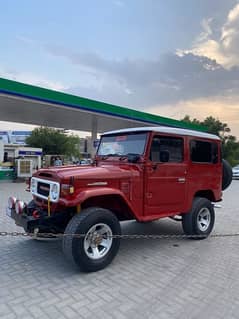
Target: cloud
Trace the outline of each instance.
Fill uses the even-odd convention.
[[[119,60],[108,60],[96,54],[76,53],[64,49],[64,51],[58,50],[56,55],[61,56],[77,67],[88,69],[95,76],[91,83],[89,81],[87,86],[77,85],[69,88],[67,92],[114,104],[130,107],[161,115],[178,119],[182,118],[186,114],[203,120],[207,116],[211,115],[227,123],[232,130],[232,134],[239,136],[239,96],[238,92],[239,82],[239,67],[235,66],[228,69],[221,65],[216,61],[204,56],[199,56],[192,53],[174,54],[166,54],[154,60],[131,60],[127,59]],[[206,38],[206,32],[210,34],[210,28],[207,28],[205,23],[205,34],[200,36]]]
[[[154,59],[108,59],[95,52],[77,52],[73,48],[50,44],[46,45],[38,44],[49,54],[55,58],[61,59],[74,66],[74,79],[77,75],[78,80],[66,85],[60,81],[51,81],[43,77],[37,76],[31,73],[18,73],[11,71],[7,77],[20,81],[50,88],[118,105],[126,106],[175,118],[180,118],[187,114],[192,116],[204,118],[209,115],[213,115],[223,121],[228,121],[229,127],[239,127],[239,123],[235,119],[239,118],[239,96],[238,92],[239,82],[239,3],[228,14],[218,30],[215,26],[219,26],[214,18],[203,19],[201,25],[201,31],[190,48],[172,53],[161,55]],[[31,46],[31,41],[27,38],[20,39]],[[1,74],[6,77],[6,72]]]
[[[212,35],[213,32],[212,31],[211,24],[213,20],[212,18],[207,18],[209,19],[203,19],[201,23],[202,28],[203,30],[200,34],[197,40],[198,42],[202,41],[207,40],[210,35]]]
[[[158,114],[162,116],[171,117],[177,119],[182,119],[186,115],[190,115],[191,118],[196,118],[200,120],[204,120],[208,116],[210,115],[228,124],[231,129],[231,134],[234,135],[239,136],[239,95],[232,97],[225,97],[217,96],[206,98],[202,98],[184,101],[181,101],[172,105],[172,104],[149,107],[148,111],[152,113]]]
[[[181,100],[190,100],[195,98],[215,96],[219,94],[222,96],[233,95],[237,94],[239,83],[239,68],[235,67],[229,70],[226,69],[215,61],[206,57],[198,56],[191,53],[180,55],[174,54],[166,54],[155,60],[131,60],[127,59],[115,61],[105,59],[95,54],[91,54],[73,53],[65,49],[62,51],[57,51],[57,56],[63,56],[70,62],[79,67],[84,67],[94,74],[91,81],[83,89],[83,85],[70,87],[67,91],[82,95],[84,94],[88,97],[107,101],[107,102],[132,106],[144,107],[150,105],[170,103],[175,103]]]
[[[227,16],[226,21],[221,25],[219,35],[218,37],[217,33],[217,29],[213,29],[212,25],[214,21],[212,18],[202,20],[202,30],[201,34],[197,37],[192,46],[192,48],[184,50],[178,50],[177,53],[182,56],[184,52],[185,53],[193,53],[194,55],[203,56],[207,57],[211,59],[215,59],[218,63],[229,69],[233,67],[239,65],[239,4],[236,4],[229,12]]]
[[[64,91],[68,90],[68,86],[67,86],[63,84],[59,81],[52,81],[43,77],[34,74],[29,72],[19,72],[15,70],[7,70],[1,67],[0,68],[0,77],[3,77],[8,79],[17,81],[42,87],[54,90],[60,91]]]
[[[119,7],[124,7],[125,5],[125,3],[121,0],[115,0],[113,1],[114,5],[115,5]]]
[[[221,96],[223,98],[237,96],[239,84],[239,67],[235,66],[227,69],[216,61],[204,56],[199,56],[191,52],[179,54],[170,53],[162,55],[153,60],[139,59],[123,59],[119,60],[107,59],[93,52],[88,53],[84,52],[78,52],[61,46],[51,45],[43,46],[48,53],[55,57],[63,58],[74,66],[75,71],[79,76],[79,80],[74,83],[68,83],[66,85],[60,81],[52,81],[46,78],[30,73],[24,72],[6,71],[2,72],[0,67],[0,75],[11,79],[66,92],[114,104],[147,110],[152,106],[170,104],[177,110],[180,101],[189,101]],[[212,19],[208,19],[203,22],[203,32],[198,36],[202,39],[205,39],[213,33],[211,26]],[[231,20],[235,19],[236,14],[232,15]]]
[[[25,45],[29,45],[27,46],[33,45],[37,45],[38,43],[37,41],[32,39],[32,38],[26,36],[18,35],[17,34],[16,39]]]
[[[229,12],[228,16],[227,21],[223,27],[222,28],[221,40],[225,53],[227,53],[231,54],[234,58],[236,57],[232,55],[238,55],[239,51],[239,42],[238,44],[239,36],[239,4],[238,4]],[[239,58],[236,59],[237,63],[239,62]]]

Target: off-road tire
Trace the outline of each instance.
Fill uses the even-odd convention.
[[[194,239],[205,239],[211,232],[213,228],[215,220],[215,214],[213,206],[209,200],[205,198],[200,197],[196,197],[193,201],[192,207],[191,211],[187,213],[182,215],[182,226],[185,234],[189,236],[189,238]],[[199,220],[203,213],[205,213],[208,217],[208,226],[203,231],[203,227],[200,223]]]
[[[79,267],[81,271],[86,272],[92,272],[100,270],[104,268],[111,263],[114,258],[119,250],[120,242],[120,238],[113,238],[112,243],[106,255],[96,260],[89,257],[85,251],[84,246],[84,236],[77,237],[77,235],[87,234],[90,228],[100,223],[107,225],[111,230],[113,235],[121,235],[121,229],[120,224],[116,216],[109,210],[97,207],[91,207],[83,210],[78,214],[74,215],[72,219],[69,222],[65,230],[63,238],[63,252],[68,260],[75,264]]]

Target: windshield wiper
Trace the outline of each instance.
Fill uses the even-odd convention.
[[[108,159],[110,157],[119,157],[123,155],[120,154],[116,154],[118,153],[112,154],[111,153],[109,154],[101,155],[101,159],[104,160]]]

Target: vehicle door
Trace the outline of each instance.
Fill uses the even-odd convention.
[[[156,214],[160,216],[165,215],[169,212],[183,212],[185,205],[186,190],[187,184],[187,163],[185,160],[185,156],[184,152],[185,144],[184,138],[160,135],[155,135],[152,140],[149,152],[149,160],[145,170],[145,210],[144,208],[145,215],[154,215]]]

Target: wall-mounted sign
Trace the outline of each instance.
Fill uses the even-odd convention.
[[[25,155],[30,156],[42,156],[42,152],[40,151],[33,151],[19,150],[18,153],[19,156],[27,156]]]
[[[21,144],[25,145],[26,143],[26,139],[31,135],[31,131],[11,131],[10,134],[10,140],[12,144]]]

